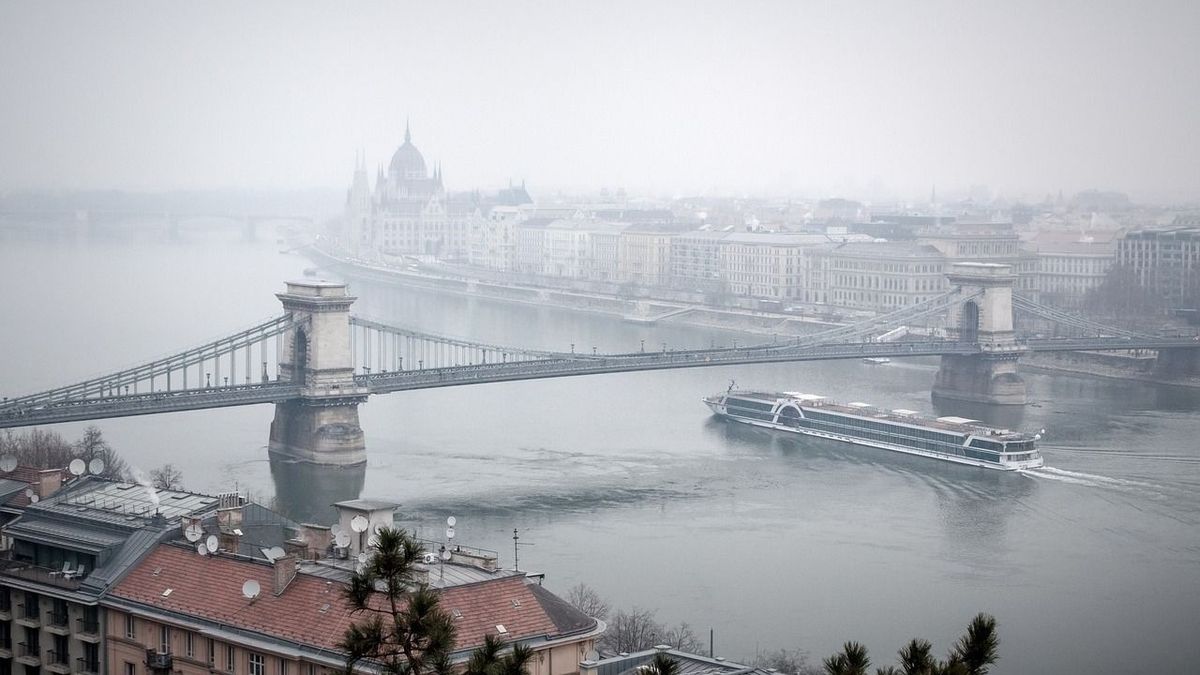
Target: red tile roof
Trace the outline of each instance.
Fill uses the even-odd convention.
[[[223,555],[202,557],[192,550],[163,543],[117,585],[110,595],[150,606],[312,646],[334,649],[348,627],[365,615],[353,615],[342,595],[344,584],[300,573],[280,596],[273,595],[273,568],[267,564]],[[556,635],[559,631],[524,577],[511,576],[440,590],[442,609],[459,611],[457,649],[471,649],[483,643],[484,635],[497,632],[496,624],[503,624],[508,632],[506,639],[515,640]],[[257,580],[263,590],[253,603],[243,597],[241,589],[246,580]],[[167,597],[161,595],[169,587],[172,591]]]

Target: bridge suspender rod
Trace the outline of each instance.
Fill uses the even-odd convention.
[[[350,319],[352,325],[370,328],[392,334],[398,334],[432,342],[458,345],[463,347],[477,349],[488,348],[508,351],[512,353],[518,352],[540,358],[555,358],[570,357],[568,353],[518,348],[479,342],[430,333],[426,333],[392,326],[368,319],[355,316]]]
[[[152,383],[156,377],[163,376],[174,370],[186,370],[189,366],[198,365],[203,381],[203,365],[210,357],[219,360],[219,356],[231,352],[239,338],[259,332],[270,335],[278,335],[291,327],[291,317],[278,317],[247,330],[183,352],[128,369],[89,379],[75,384],[9,400],[0,407],[8,407],[39,402],[124,394],[127,387],[137,392],[139,383]]]
[[[1147,337],[1144,334],[1124,329],[1103,325],[1080,316],[1069,313],[1062,310],[1037,303],[1025,297],[1014,294],[1013,299],[1014,307],[1050,321],[1087,331],[1093,331],[1100,335],[1107,334],[1128,337]]]
[[[969,299],[963,296],[955,289],[920,303],[874,317],[858,323],[807,335],[798,336],[797,341],[789,345],[777,345],[791,347],[808,345],[854,337],[866,336],[878,329],[880,324],[893,327],[899,324],[946,310],[952,304]],[[755,347],[771,347],[775,343],[764,343]]]

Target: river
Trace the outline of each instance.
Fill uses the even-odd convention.
[[[182,470],[187,488],[207,492],[238,488],[301,519],[327,519],[331,501],[361,495],[399,501],[402,522],[428,536],[440,536],[445,516],[458,517],[458,541],[495,550],[512,565],[514,527],[521,532],[521,568],[546,572],[546,584],[559,592],[585,581],[617,607],[646,606],[667,622],[688,621],[704,638],[712,627],[718,654],[736,660],[783,647],[807,649],[813,664],[850,638],[867,644],[877,665],[892,663],[896,649],[913,636],[927,637],[943,653],[979,610],[997,615],[1002,642],[995,674],[1192,672],[1200,656],[1200,450],[1200,393],[1163,386],[1027,373],[1031,404],[1016,414],[984,409],[965,412],[1028,430],[1044,429],[1045,468],[1028,475],[1003,475],[876,451],[787,438],[717,422],[698,400],[736,381],[746,387],[798,390],[933,413],[929,396],[934,360],[874,366],[853,361],[728,367],[470,386],[378,396],[359,409],[370,456],[365,470],[321,470],[269,461],[265,447],[272,410],[263,406],[100,421],[105,436],[129,463],[143,471],[170,462]],[[181,243],[146,236],[106,240],[0,238],[0,395],[13,396],[71,382],[203,342],[280,313],[274,294],[311,262],[279,251],[272,234],[247,244],[234,232],[184,231]],[[392,323],[499,343],[559,349],[633,350],[728,343],[730,335],[676,327],[644,327],[600,316],[354,283],[357,311]],[[85,425],[60,425],[56,430],[74,439]]]

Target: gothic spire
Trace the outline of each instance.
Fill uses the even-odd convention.
[[[406,124],[405,135],[404,139],[405,143],[411,143],[411,138],[410,127],[408,118],[406,116]]]

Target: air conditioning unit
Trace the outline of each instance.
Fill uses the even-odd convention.
[[[347,559],[349,556],[349,547],[335,547],[334,550],[335,557],[339,559]]]

